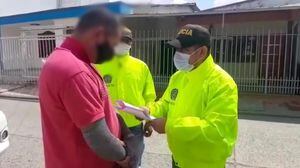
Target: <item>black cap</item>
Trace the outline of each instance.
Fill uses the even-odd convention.
[[[199,25],[190,24],[186,24],[188,25],[183,26],[178,33],[176,39],[173,40],[168,42],[169,47],[180,48],[185,48],[190,47],[194,45],[206,46],[210,47],[211,36],[210,33],[206,28]]]

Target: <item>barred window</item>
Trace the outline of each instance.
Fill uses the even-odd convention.
[[[55,33],[50,31],[46,31],[46,32],[39,34],[38,35],[38,44],[39,58],[44,58],[48,57],[49,54],[55,49],[56,45],[55,37]]]

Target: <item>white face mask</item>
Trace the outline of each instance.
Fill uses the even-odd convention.
[[[124,55],[128,53],[129,53],[129,52],[131,48],[131,46],[125,43],[120,43],[116,46],[115,46],[114,50],[116,55]]]
[[[175,66],[178,70],[185,71],[189,71],[193,69],[194,67],[194,65],[189,64],[190,55],[188,54],[187,54],[180,52],[176,51],[174,55],[174,62]]]

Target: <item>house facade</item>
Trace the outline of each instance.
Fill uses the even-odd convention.
[[[43,63],[42,60],[49,55],[56,46],[59,46],[65,37],[72,32],[72,28],[80,16],[87,11],[93,8],[105,8],[117,14],[124,15],[131,14],[131,7],[126,4],[120,2],[110,3],[104,3],[93,5],[89,5],[66,7],[61,7],[61,5],[55,6],[58,4],[52,4],[50,0],[46,0],[37,4],[45,4],[49,1],[48,6],[36,6],[30,10],[36,11],[36,8],[41,7],[42,11],[31,12],[25,11],[25,13],[0,17],[0,72],[2,82],[27,82],[36,81],[40,70]],[[24,12],[23,10],[18,12]]]
[[[67,1],[57,1],[56,7],[52,6],[52,7],[39,7],[48,10],[36,11],[38,9],[31,9],[35,12],[30,12],[21,14],[5,16],[0,17],[0,52],[0,64],[1,78],[2,82],[19,82],[22,78],[21,82],[29,82],[36,81],[43,61],[56,46],[59,46],[65,37],[71,34],[76,24],[79,17],[88,10],[92,8],[104,7],[124,17],[133,17],[146,14],[183,13],[192,13],[199,12],[199,10],[195,4],[169,5],[161,5],[139,4],[131,5],[120,2],[95,4],[91,1],[78,1],[71,0]],[[15,61],[17,57],[20,61]],[[91,3],[94,5],[89,5]]]
[[[134,44],[132,50],[132,55],[145,61],[149,66],[153,75],[158,90],[164,90],[168,83],[169,78],[176,70],[173,64],[173,58],[174,50],[165,47],[166,42],[174,38],[179,28],[186,24],[199,24],[208,28],[213,36],[211,50],[216,62],[232,75],[239,87],[240,92],[266,94],[300,95],[300,88],[300,64],[300,24],[300,0],[249,0],[203,11],[199,11],[195,4],[168,5],[131,5],[120,3],[110,9],[123,15],[125,25],[132,29],[134,34]],[[34,20],[23,22],[6,24],[16,19],[7,19],[5,25],[0,17],[2,54],[0,61],[2,69],[2,79],[7,81],[6,75],[11,80],[11,74],[17,74],[17,82],[21,77],[34,82],[42,63],[42,59],[47,57],[54,47],[59,45],[66,35],[71,34],[80,13],[88,6],[75,6],[79,4],[71,4],[76,7],[61,8],[55,9],[65,13],[56,14],[57,18],[48,18],[44,15],[43,20]],[[15,62],[16,57],[21,58],[19,64]],[[36,12],[40,17],[42,12]]]
[[[300,94],[299,82],[300,76],[300,37],[299,33],[300,29],[300,5],[294,1],[269,1],[270,5],[267,1],[253,0],[247,1],[221,7],[215,8],[197,13],[188,14],[154,15],[143,15],[126,18],[126,23],[134,30],[136,30],[137,44],[133,51],[133,54],[144,59],[150,66],[159,85],[161,82],[163,88],[170,75],[176,70],[172,64],[172,57],[174,51],[164,48],[164,43],[174,37],[178,28],[186,24],[198,24],[207,27],[213,35],[212,44],[212,54],[216,62],[232,75],[239,87],[240,92],[267,94],[275,94],[296,95]]]

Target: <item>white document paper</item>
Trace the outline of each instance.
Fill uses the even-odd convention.
[[[143,112],[144,110],[142,108],[138,107],[135,106],[125,102],[121,100],[117,101],[116,100],[116,105],[115,107],[119,110],[124,111],[137,117],[145,120],[152,120],[156,118],[150,115],[148,115]]]

